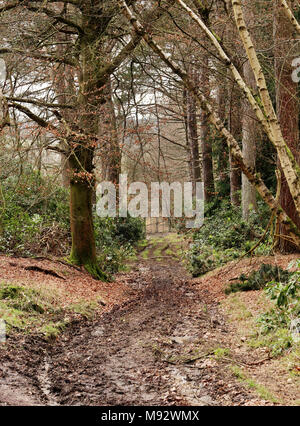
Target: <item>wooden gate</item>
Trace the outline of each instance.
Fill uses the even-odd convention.
[[[148,234],[163,233],[167,233],[171,232],[171,228],[170,219],[168,218],[159,217],[157,218],[146,218],[146,233]]]

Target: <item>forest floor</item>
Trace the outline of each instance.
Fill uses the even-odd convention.
[[[153,236],[139,251],[135,259],[131,260],[131,271],[118,275],[113,283],[103,283],[93,280],[84,272],[54,260],[0,257],[0,286],[20,287],[36,291],[34,295],[44,307],[40,312],[29,313],[23,306],[15,306],[9,314],[0,303],[0,310],[8,315],[12,325],[6,343],[0,345],[0,405],[128,405],[199,406],[300,405],[299,351],[289,352],[277,359],[270,356],[270,347],[264,342],[253,341],[255,317],[267,306],[261,292],[249,292],[226,296],[223,291],[230,279],[258,268],[261,263],[271,263],[286,267],[295,256],[287,256],[247,259],[229,264],[198,279],[192,279],[180,259],[186,244],[175,235]]]

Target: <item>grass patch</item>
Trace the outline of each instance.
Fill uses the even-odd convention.
[[[250,311],[249,311],[244,303],[241,299],[239,295],[240,294],[231,294],[223,303],[223,304],[228,312],[231,321],[247,321],[247,325],[249,323],[249,319],[254,317]]]
[[[244,371],[239,367],[235,365],[233,365],[229,367],[234,376],[243,384],[250,388],[254,390],[258,396],[267,401],[270,401],[274,403],[279,403],[280,401],[264,386],[258,383],[254,380],[253,379],[248,377]]]
[[[59,334],[63,331],[64,331],[68,324],[68,322],[64,321],[59,321],[57,322],[50,322],[41,327],[40,330],[41,333],[44,334],[47,339],[53,339],[57,338]]]
[[[161,257],[163,256],[162,252],[163,248],[162,247],[158,247],[154,250],[153,255],[153,257]]]
[[[220,360],[225,357],[228,357],[230,354],[230,350],[227,348],[216,348],[214,351],[214,356],[216,360]]]
[[[150,255],[150,251],[149,250],[145,250],[141,253],[141,257],[146,260],[147,259],[148,259]]]
[[[292,349],[282,358],[282,362],[283,364],[289,372],[290,376],[297,381],[297,382],[299,386],[297,387],[300,388],[300,373],[299,369],[300,361],[300,343],[298,343],[293,345]]]
[[[264,347],[268,348],[272,357],[277,357],[281,355],[294,344],[288,329],[283,328],[279,328],[279,329],[272,331],[267,334],[258,334],[250,338],[247,342],[250,347],[255,348]]]

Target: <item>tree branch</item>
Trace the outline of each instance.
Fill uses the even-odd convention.
[[[4,6],[0,7],[0,15],[3,12],[5,12],[15,8],[19,6],[21,2],[20,1],[16,1],[14,2],[13,2]]]
[[[74,108],[74,106],[69,104],[54,104],[41,101],[38,100],[28,99],[20,97],[7,97],[6,99],[9,101],[15,102],[28,103],[39,106],[49,108],[53,108],[70,109]]]
[[[54,11],[51,10],[44,7],[32,6],[26,5],[26,8],[30,11],[43,13],[59,22],[61,22],[65,24],[70,27],[76,28],[80,34],[83,34],[84,32],[80,25],[58,14]]]
[[[138,45],[142,39],[142,36],[136,32],[135,32],[131,39],[122,49],[117,56],[113,59],[111,63],[110,63],[105,66],[99,71],[100,79],[104,78],[107,76],[112,74]],[[155,9],[149,12],[145,18],[145,20],[152,23],[157,20],[160,19],[165,12],[165,10],[157,7]],[[174,0],[170,0],[168,7],[176,1]]]
[[[56,57],[48,54],[43,54],[36,52],[31,52],[28,50],[16,49],[10,48],[6,48],[2,47],[4,48],[0,48],[0,54],[20,54],[29,57],[42,60],[45,61],[57,63],[63,63],[72,66],[76,66],[76,62],[69,59]]]
[[[56,134],[58,133],[58,129],[50,123],[42,118],[35,114],[30,110],[24,106],[16,103],[12,103],[14,104],[9,104],[9,107],[13,107],[17,109],[21,112],[28,116],[29,118],[35,122],[40,126],[53,132]]]
[[[270,131],[270,135],[273,136],[274,143],[282,169],[283,171],[297,211],[300,213],[300,168],[293,154],[286,143],[283,136],[267,85],[266,80],[248,29],[245,22],[241,1],[239,0],[232,0],[232,3],[236,24],[253,72],[260,95],[262,105],[269,123]],[[182,2],[182,0],[177,1]]]
[[[290,21],[295,30],[300,34],[300,25],[295,17],[288,4],[286,1],[287,0],[279,0],[281,8],[282,8],[284,13],[286,16]]]

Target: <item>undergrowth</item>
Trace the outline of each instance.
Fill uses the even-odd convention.
[[[189,265],[189,269],[194,277],[200,276],[212,270],[246,254],[253,248],[255,244],[262,236],[269,217],[269,212],[267,208],[264,204],[259,203],[259,209],[258,213],[252,211],[248,220],[246,221],[242,219],[241,208],[233,206],[228,201],[224,200],[217,204],[206,204],[204,223],[201,228],[195,231],[192,236],[193,241],[187,254],[187,258]],[[260,244],[255,253],[258,255],[265,255],[270,254],[271,246],[268,235],[265,240]]]
[[[39,253],[45,254],[49,253],[61,255],[67,251],[70,244],[69,221],[69,212],[68,193],[66,189],[58,185],[53,178],[43,178],[40,174],[28,167],[24,169],[23,175],[10,177],[1,182],[0,187],[0,252],[29,256]]]
[[[244,275],[246,274],[241,274],[237,282],[230,284],[225,290],[225,294],[228,294],[240,291],[245,291],[260,290],[264,288],[270,281],[279,281],[282,283],[287,283],[291,274],[288,271],[284,270],[280,267],[267,264],[262,264],[259,269],[259,270],[251,272],[249,276]]]
[[[273,357],[281,356],[287,349],[294,348],[300,344],[300,263],[299,259],[296,263],[292,262],[289,266],[289,270],[285,270],[275,266],[263,264],[258,271],[254,271],[247,277],[244,275],[239,276],[241,281],[230,285],[225,291],[226,294],[235,293],[240,291],[257,290],[263,289],[268,301],[268,308],[256,318],[256,330],[248,343],[252,347],[267,347]],[[294,266],[298,268],[293,271],[290,270]]]
[[[54,178],[42,176],[31,168],[27,166],[19,176],[11,176],[0,182],[0,253],[21,255],[25,257],[39,255],[47,256],[52,255],[65,257],[69,254],[71,246],[71,239],[69,213],[69,191],[58,184]],[[137,218],[99,218],[94,210],[94,224],[97,253],[100,269],[110,276],[123,268],[126,261],[133,253],[133,249],[137,242],[143,239],[145,235],[145,224],[143,219]]]
[[[274,280],[269,282],[265,289],[266,296],[273,302],[273,307],[258,318],[258,322],[260,326],[262,333],[266,334],[271,331],[277,330],[278,328],[282,328],[290,330],[290,334],[295,342],[300,342],[300,259],[296,263],[297,270],[289,273],[288,279],[286,281],[280,280]],[[289,266],[289,268],[295,266],[293,261]]]

